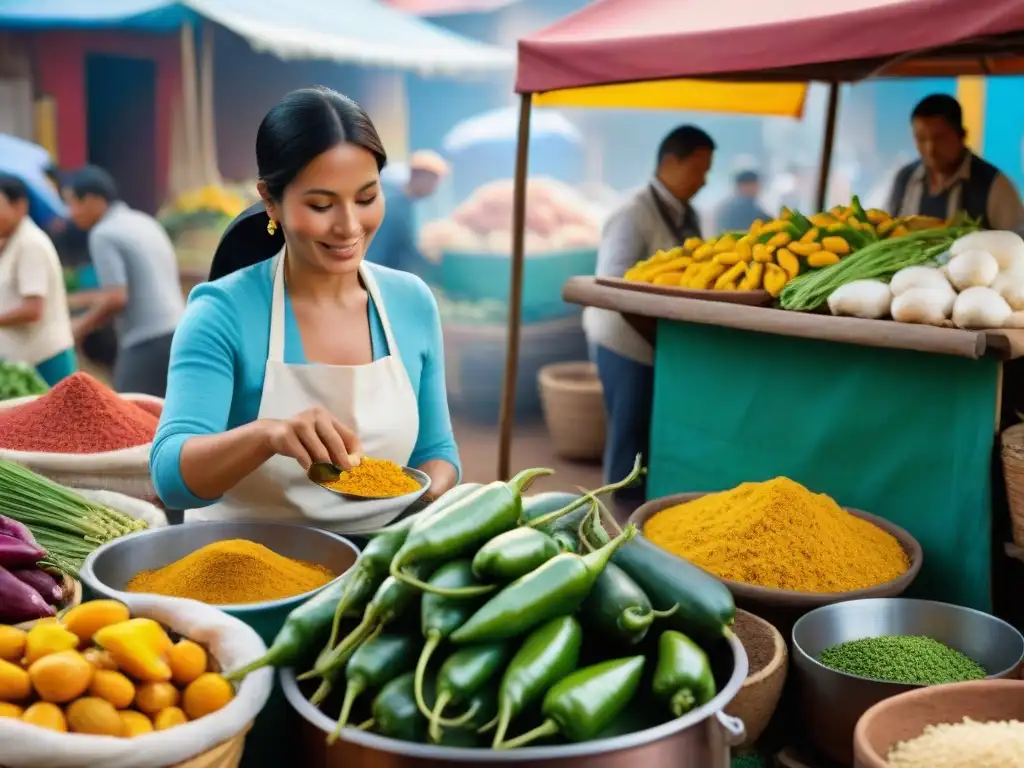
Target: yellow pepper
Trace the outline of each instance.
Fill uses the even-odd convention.
[[[773,252],[772,248],[764,244],[759,243],[754,246],[752,250],[752,257],[755,262],[762,263],[766,263],[772,261],[773,256]]]
[[[894,228],[890,233],[888,237],[901,237],[909,234],[909,229],[904,225],[902,224]]]
[[[626,270],[623,276],[624,280],[635,281],[640,281],[640,277],[643,273],[645,268],[645,264],[641,262]]]
[[[748,265],[744,262],[739,262],[733,266],[715,280],[714,290],[736,290],[735,285],[737,280],[745,275]],[[729,288],[730,284],[733,288]]]
[[[87,601],[69,610],[61,619],[61,623],[70,631],[77,635],[83,643],[88,643],[96,632],[105,626],[126,621],[130,618],[130,612],[127,606],[118,601],[106,599]]]
[[[683,244],[683,248],[688,251],[694,251],[704,243],[703,239],[699,237],[690,237],[685,240]]]
[[[820,229],[816,227],[814,227],[809,230],[800,238],[799,242],[804,243],[810,243],[815,242],[819,239]]]
[[[713,262],[706,265],[698,276],[693,279],[689,286],[696,289],[706,290],[710,288],[714,283],[728,268],[724,265],[718,264]]]
[[[777,219],[764,224],[761,228],[759,234],[773,233],[777,233],[779,232],[788,226],[788,222],[781,219]]]
[[[717,241],[714,246],[714,251],[716,254],[728,252],[734,250],[737,240],[731,236],[727,235]]]
[[[682,271],[692,263],[693,259],[688,256],[683,256],[654,266],[645,271],[641,278],[645,282],[651,282],[657,277],[662,274]]]
[[[817,228],[826,228],[837,223],[834,217],[826,213],[818,213],[808,217],[810,222]]]
[[[756,219],[751,225],[749,229],[749,234],[755,237],[761,234],[764,223],[762,219]]]
[[[171,678],[172,672],[167,659],[167,654],[173,644],[163,627],[152,619],[137,618],[105,627],[94,635],[94,641],[108,652],[120,668],[142,682],[168,682]]]
[[[690,283],[698,276],[706,264],[708,262],[695,262],[686,268],[678,284],[681,287],[690,287]]]
[[[784,206],[781,211],[779,218],[784,221],[788,221],[792,219],[793,214],[791,210]]]
[[[892,218],[878,225],[876,230],[878,235],[884,237],[897,227],[901,225],[904,221],[900,218]]]
[[[766,271],[764,277],[764,287],[773,298],[778,297],[788,280],[786,272],[779,265],[770,263],[765,266]]]
[[[673,286],[678,286],[684,274],[682,271],[675,271],[673,272],[668,272],[656,275],[651,283],[654,285]]]
[[[39,659],[49,654],[76,649],[79,644],[79,637],[55,620],[44,620],[36,623],[30,630],[25,638],[25,667],[29,666]]]
[[[780,247],[788,245],[792,240],[792,235],[787,231],[782,231],[775,234],[768,240],[767,245],[771,246]]]
[[[887,222],[892,218],[888,212],[878,209],[867,209],[866,214],[868,221],[877,226]]]
[[[692,258],[696,261],[700,262],[709,260],[715,254],[713,242],[706,242],[695,250],[692,255]]]
[[[797,242],[795,243],[790,243],[788,247],[791,252],[800,256],[808,256],[823,249],[822,245],[817,242],[803,243],[805,242]]]
[[[810,267],[817,268],[829,266],[839,263],[841,257],[834,253],[827,251],[820,251],[807,257],[807,262]]]
[[[738,287],[739,290],[756,290],[761,288],[761,283],[764,267],[763,263],[756,262],[750,265],[745,277]]]
[[[777,263],[785,272],[790,280],[799,274],[800,268],[800,263],[798,258],[788,248],[781,248],[775,252],[775,258]]]
[[[825,250],[838,255],[845,255],[851,252],[850,244],[842,237],[831,236],[823,238],[821,242],[822,246]]]
[[[744,237],[740,239],[736,246],[735,251],[739,256],[741,261],[748,262],[752,261],[752,255],[754,243],[752,242],[753,238]]]
[[[742,262],[740,254],[734,251],[718,254],[711,260],[715,263],[722,264],[722,265],[731,266]]]

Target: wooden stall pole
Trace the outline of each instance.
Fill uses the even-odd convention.
[[[498,479],[508,480],[510,476],[511,443],[515,422],[516,388],[521,324],[524,262],[524,246],[530,131],[530,122],[532,107],[532,94],[521,94],[520,114],[514,183],[511,270],[506,356],[499,423]]]
[[[829,94],[824,137],[819,168],[819,173],[817,193],[817,212],[825,211],[827,191],[836,129],[841,84],[833,81],[829,86]]]
[[[189,22],[181,26],[180,37],[182,76],[182,114],[184,130],[184,182],[187,189],[200,186],[202,182],[201,157],[201,137],[197,72],[197,59],[195,45],[194,28]]]
[[[202,166],[202,180],[205,185],[219,186],[223,184],[219,169],[216,140],[216,127],[214,85],[215,64],[214,59],[214,27],[208,22],[204,22],[202,29],[201,58],[199,62],[198,105]]]

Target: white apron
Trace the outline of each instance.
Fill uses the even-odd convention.
[[[315,364],[293,365],[284,363],[285,319],[284,251],[275,258],[268,355],[258,418],[286,419],[319,404],[360,437],[364,455],[407,465],[415,445],[419,427],[418,402],[396,344],[385,307],[372,274],[363,262],[358,271],[380,318],[388,346],[388,355],[363,366],[346,366]],[[185,512],[185,522],[237,519],[265,519],[297,521],[350,533],[373,529],[381,524],[380,515],[367,516],[371,502],[350,502],[311,483],[296,460],[276,455],[241,482],[213,506]],[[316,510],[316,521],[309,518],[306,510]],[[324,522],[325,513],[330,515],[330,522]]]

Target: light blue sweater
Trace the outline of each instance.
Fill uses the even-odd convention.
[[[274,261],[269,259],[214,282],[201,284],[192,291],[185,313],[174,335],[170,360],[166,401],[151,453],[150,466],[155,489],[165,506],[171,509],[201,508],[215,502],[197,497],[187,487],[180,472],[179,459],[184,442],[194,436],[220,433],[256,420],[263,389],[268,348]],[[460,467],[448,409],[441,328],[436,302],[427,286],[416,276],[368,263],[378,285],[402,359],[419,402],[419,434],[409,463],[413,467],[438,458]],[[285,363],[306,364],[300,332],[286,291]],[[376,306],[371,299],[368,309],[374,360],[387,356],[387,343]]]

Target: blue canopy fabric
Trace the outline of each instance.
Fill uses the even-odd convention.
[[[286,60],[307,59],[392,68],[424,74],[458,75],[513,70],[514,52],[474,41],[372,0],[290,0],[286,4],[270,0],[105,0],[101,3],[84,3],[77,0],[0,0],[0,30],[81,29],[116,29],[147,33],[168,33],[185,23],[206,19],[223,26],[246,40],[254,49]]]
[[[30,217],[45,229],[53,219],[66,217],[66,209],[59,195],[50,183],[45,171],[51,162],[50,154],[42,147],[9,134],[0,134],[0,172],[19,177],[28,186],[30,207]]]

